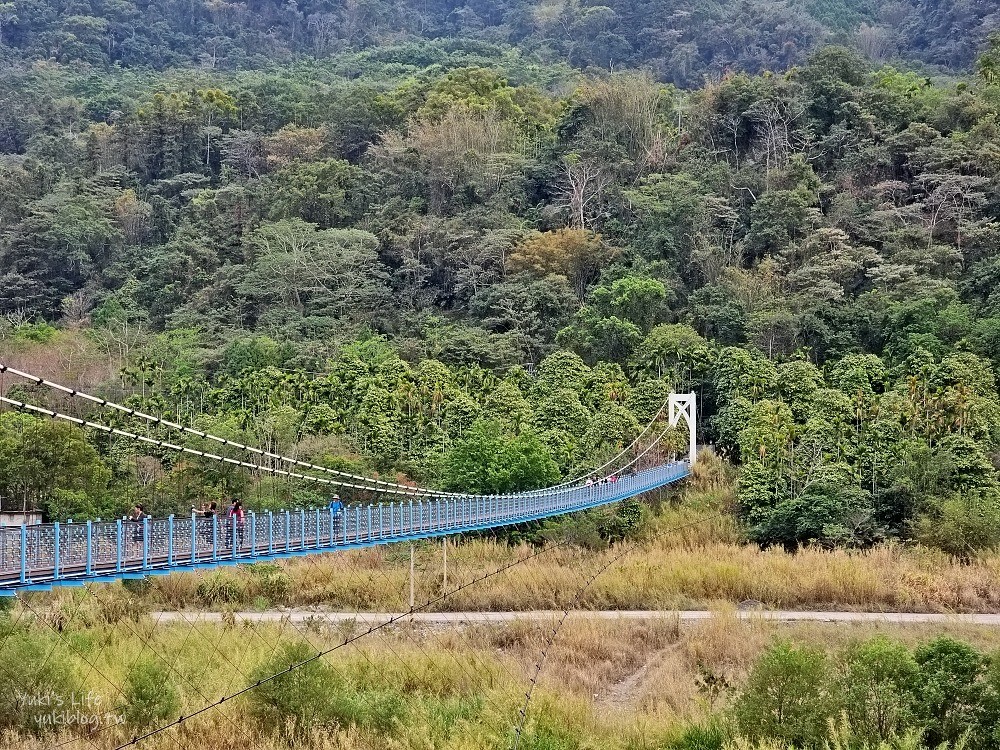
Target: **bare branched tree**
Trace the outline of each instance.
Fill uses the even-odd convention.
[[[579,158],[575,155],[570,155],[563,162],[563,181],[558,188],[559,198],[557,205],[569,210],[571,226],[577,229],[592,228],[595,218],[591,210],[595,205],[599,205],[604,191],[613,182],[613,176],[604,169],[602,165],[592,160]]]

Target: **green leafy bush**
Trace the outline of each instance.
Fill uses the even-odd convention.
[[[850,648],[845,656],[843,679],[844,708],[853,733],[862,741],[874,744],[886,742],[903,735],[914,726],[915,700],[919,687],[917,663],[907,647],[882,635]]]
[[[975,741],[985,740],[990,730],[980,726],[980,718],[988,688],[985,678],[989,660],[972,646],[946,637],[942,637],[916,648],[914,657],[918,666],[915,712],[925,731],[925,738],[930,747],[942,743],[956,743],[966,738]]]
[[[246,581],[234,577],[227,572],[217,571],[208,575],[199,582],[196,591],[196,595],[202,603],[212,606],[230,604],[240,604],[248,602],[247,587]]]
[[[941,501],[919,517],[915,526],[915,535],[920,541],[962,558],[968,558],[980,550],[996,548],[1000,541],[1000,494],[997,490],[983,491],[972,490]]]
[[[631,498],[621,501],[616,505],[612,514],[604,519],[600,528],[602,537],[613,543],[629,539],[635,539],[639,537],[644,529],[648,520],[648,513],[645,505],[637,499]]]
[[[79,690],[79,683],[64,644],[45,635],[12,626],[7,632],[2,632],[3,646],[0,650],[0,731],[10,729],[39,734],[59,728],[49,718],[71,703],[73,694]]]
[[[37,343],[49,343],[54,339],[58,331],[55,327],[43,321],[33,323],[26,323],[19,326],[16,330],[14,337],[16,341],[21,341]]]
[[[668,743],[665,750],[722,750],[727,739],[726,733],[719,723],[713,723],[694,725],[686,728],[678,738]]]
[[[342,675],[331,667],[305,642],[284,645],[277,654],[260,665],[251,675],[251,681],[268,680],[247,694],[251,712],[264,727],[290,726],[294,735],[315,726],[357,726],[385,734],[401,722],[406,712],[406,700],[398,691],[387,689],[368,689],[348,684]]]
[[[291,580],[284,568],[276,563],[267,563],[263,562],[253,564],[240,569],[245,569],[248,575],[245,580],[246,590],[245,597],[247,601],[262,598],[272,603],[282,603],[286,601],[291,589]]]
[[[140,730],[160,723],[172,717],[176,718],[180,703],[180,697],[169,670],[162,662],[149,659],[142,659],[133,667],[122,686],[123,696],[119,709],[127,724],[134,729]]]
[[[737,697],[733,711],[735,722],[741,734],[753,739],[772,739],[798,747],[820,747],[827,738],[829,721],[836,714],[838,707],[830,667],[824,653],[818,649],[781,642],[769,649],[755,666]]]
[[[283,727],[292,719],[292,732],[305,731],[311,726],[329,721],[329,707],[328,694],[336,682],[335,673],[320,659],[316,658],[316,651],[305,643],[291,643],[282,647],[277,654],[260,665],[250,676],[251,683],[263,680],[267,680],[247,694],[251,714],[265,727]]]

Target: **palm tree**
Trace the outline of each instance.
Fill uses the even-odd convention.
[[[981,78],[988,84],[992,85],[1000,81],[1000,34],[993,34],[990,38],[990,48],[982,54],[977,62],[977,70]]]

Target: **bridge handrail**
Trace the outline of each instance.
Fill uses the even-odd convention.
[[[243,562],[340,548],[363,546],[480,530],[528,521],[602,505],[649,491],[689,475],[688,462],[675,462],[641,470],[612,482],[567,488],[547,495],[517,494],[436,498],[347,505],[339,513],[328,508],[251,512],[241,525],[235,519],[184,517],[105,522],[61,523],[0,527],[0,591],[57,583],[143,575],[180,568]]]

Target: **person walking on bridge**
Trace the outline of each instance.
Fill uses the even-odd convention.
[[[343,517],[344,505],[338,493],[331,497],[329,504],[329,508],[331,512],[333,528],[332,531],[334,539],[340,539],[343,532]]]
[[[231,549],[235,541],[238,546],[242,546],[244,533],[244,521],[245,515],[241,500],[234,498],[231,502],[226,518],[226,546]],[[236,535],[234,540],[234,531],[235,529]]]
[[[199,515],[200,522],[196,521],[201,526],[201,536],[210,549],[213,542],[213,534],[214,520],[218,514],[218,505],[216,501],[213,501],[206,506],[203,502]]]
[[[150,517],[145,513],[143,505],[136,503],[127,519],[130,522],[136,523],[132,535],[132,541],[136,544],[141,544],[145,531],[145,519]]]

